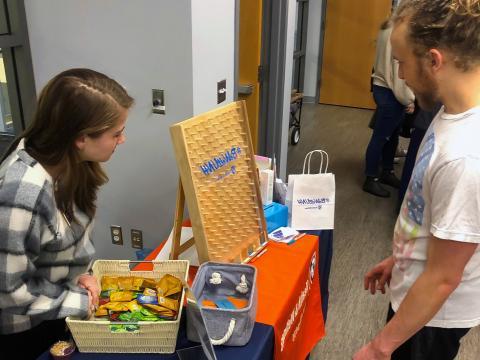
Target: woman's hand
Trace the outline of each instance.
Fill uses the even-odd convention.
[[[98,285],[97,279],[92,275],[86,274],[84,274],[79,277],[78,281],[78,285],[83,288],[87,290],[92,299],[91,303],[94,307],[98,306],[99,297],[100,293],[100,289]]]
[[[93,298],[92,293],[88,290],[87,289],[88,299],[88,315],[87,319],[90,318],[95,311],[95,305],[93,303]]]
[[[410,103],[410,104],[406,106],[405,110],[407,114],[410,114],[414,113],[415,109],[415,105],[414,103]]]

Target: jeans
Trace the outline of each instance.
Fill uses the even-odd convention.
[[[389,88],[373,85],[373,96],[377,106],[376,113],[376,120],[374,129],[366,153],[366,162],[365,175],[374,177],[378,176],[380,164],[385,172],[393,170],[393,163],[398,142],[399,131],[404,115],[405,108],[395,97],[393,93]]]
[[[0,346],[2,353],[2,359],[18,359],[27,360],[36,359],[54,343],[60,340],[68,340],[69,336],[64,318],[55,320],[44,321],[32,329],[19,333],[4,335],[0,334]]]

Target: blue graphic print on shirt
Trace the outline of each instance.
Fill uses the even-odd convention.
[[[423,181],[426,169],[434,152],[435,138],[433,131],[427,138],[417,159],[417,162],[414,169],[407,193],[407,201],[408,217],[419,225],[422,225],[425,202],[422,195]]]

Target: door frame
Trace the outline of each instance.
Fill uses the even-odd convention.
[[[282,141],[284,108],[285,88],[286,51],[288,16],[288,5],[290,0],[262,0],[262,23],[260,67],[258,71],[259,95],[259,112],[257,150],[257,154],[276,159],[277,172],[281,173],[282,168],[286,168],[286,158],[282,159],[282,149],[288,147],[288,142]],[[239,36],[240,0],[235,0],[235,55],[234,74],[235,82],[234,89],[235,99],[238,99],[239,59]]]
[[[285,76],[285,71],[286,59],[285,54],[286,48],[288,12],[288,4],[289,0],[263,0],[262,43],[261,69],[259,74],[260,82],[260,110],[259,133],[259,153],[271,158],[276,157],[277,172],[282,161],[286,163],[286,159],[282,159],[282,146],[288,146],[288,144],[282,144],[282,126],[284,102]]]
[[[240,33],[240,0],[234,0],[234,13],[235,11],[234,20],[234,70],[233,93],[233,97],[234,101],[238,101],[239,81],[239,55]]]
[[[315,104],[318,104],[320,100],[320,95],[321,83],[322,73],[323,57],[324,47],[325,25],[326,18],[327,0],[321,0],[321,10],[320,27],[319,46],[319,50],[317,66],[317,82],[315,100]]]

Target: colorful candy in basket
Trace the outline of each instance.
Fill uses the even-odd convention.
[[[100,318],[104,318],[108,317],[111,321],[134,322],[141,321],[151,321],[174,320],[176,319],[179,309],[182,290],[182,282],[174,276],[166,274],[158,281],[149,278],[135,277],[103,276],[101,280],[101,290],[99,306],[95,313],[95,317]]]

